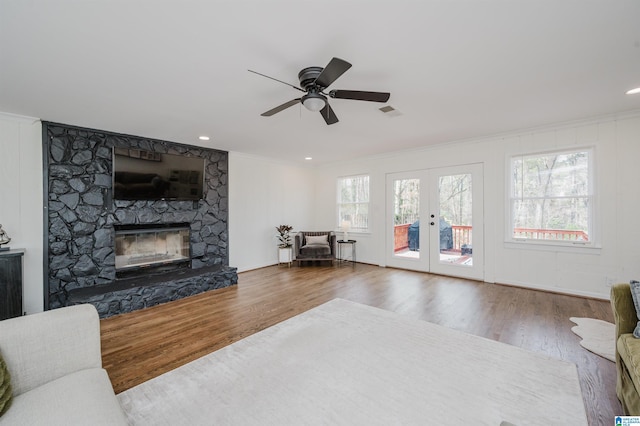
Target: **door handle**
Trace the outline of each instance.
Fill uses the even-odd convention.
[[[430,222],[430,223],[432,226],[435,225],[435,222]]]

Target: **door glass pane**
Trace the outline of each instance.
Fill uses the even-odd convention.
[[[419,204],[420,179],[399,179],[393,181],[394,201],[394,256],[419,259],[420,255],[419,230]]]
[[[473,266],[472,237],[472,174],[458,174],[439,177],[439,262],[464,266]]]

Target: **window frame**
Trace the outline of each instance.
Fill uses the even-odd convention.
[[[369,233],[371,225],[371,175],[367,173],[340,176],[336,179],[336,230],[342,230],[341,216],[342,206],[345,205],[365,205],[367,212],[367,227],[355,227],[352,221],[348,232],[359,233]],[[343,181],[347,179],[366,178],[368,179],[367,187],[368,201],[343,202],[341,190]]]
[[[574,251],[585,251],[600,250],[599,237],[596,225],[597,212],[596,169],[596,150],[594,146],[572,146],[551,150],[531,151],[508,154],[506,158],[506,174],[505,247],[510,248],[520,248],[524,247],[537,250]],[[514,236],[515,214],[514,210],[515,202],[527,198],[516,198],[515,194],[514,167],[515,160],[519,159],[552,155],[570,154],[579,152],[588,152],[588,177],[587,182],[588,188],[586,196],[589,200],[587,227],[589,241],[577,241],[542,239],[534,239]],[[544,197],[548,199],[559,199],[563,197]]]

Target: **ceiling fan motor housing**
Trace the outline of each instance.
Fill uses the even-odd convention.
[[[324,68],[322,67],[308,67],[303,69],[299,72],[298,76],[300,83],[301,88],[308,91],[315,86],[315,82],[318,76],[320,75]],[[317,92],[320,91],[325,88],[318,88]]]

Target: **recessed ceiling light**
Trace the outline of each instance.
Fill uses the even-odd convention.
[[[207,141],[210,140],[210,137],[206,136],[199,136],[199,139],[203,141]]]
[[[305,160],[312,160],[312,157],[305,157]]]
[[[626,92],[627,95],[636,94],[640,93],[640,87],[636,88],[630,90]]]

